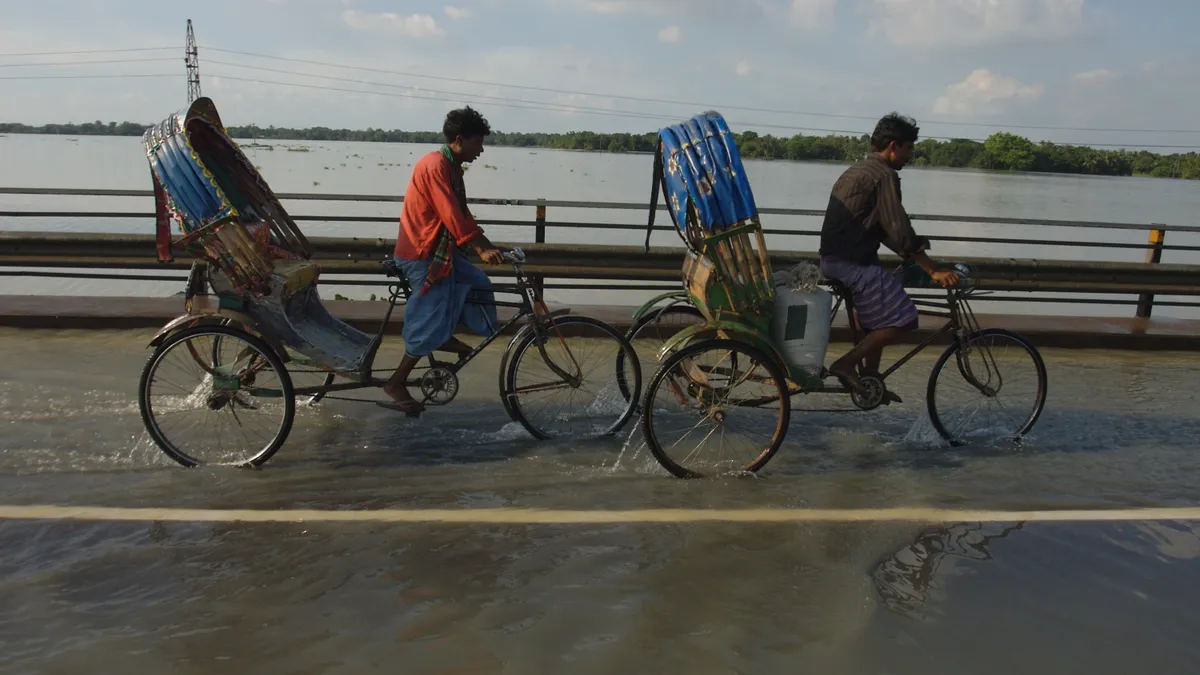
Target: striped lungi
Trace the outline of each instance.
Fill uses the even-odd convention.
[[[863,329],[871,331],[889,327],[899,327],[910,331],[917,327],[918,315],[917,309],[898,278],[879,265],[859,265],[833,256],[821,256],[821,273],[827,278],[836,280],[850,289],[860,325]]]

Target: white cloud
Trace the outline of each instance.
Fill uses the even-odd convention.
[[[1072,79],[1075,83],[1083,85],[1092,85],[1096,86],[1106,84],[1116,80],[1121,76],[1118,73],[1107,69],[1096,69],[1075,74]]]
[[[661,11],[679,3],[672,0],[575,0],[577,5],[588,11],[603,14],[621,14],[635,11],[644,12]]]
[[[789,11],[789,17],[792,24],[797,27],[807,30],[813,30],[827,27],[832,25],[838,0],[791,0]]]
[[[1045,90],[1041,84],[1027,85],[1012,77],[999,75],[987,69],[977,69],[962,81],[947,87],[942,95],[935,101],[934,110],[935,114],[964,114],[982,111],[997,111],[1001,103],[1011,101],[1030,100],[1039,98]]]
[[[551,7],[572,9],[605,15],[641,14],[651,16],[686,15],[716,23],[751,20],[793,25],[802,29],[813,30],[831,26],[839,0],[726,0],[542,0]]]
[[[406,16],[402,16],[396,13],[376,13],[357,10],[346,10],[342,15],[343,21],[349,26],[358,30],[373,31],[405,35],[413,38],[440,37],[445,35],[445,31],[439,26],[434,18],[427,14],[414,14]]]
[[[739,60],[735,65],[734,71],[736,75],[744,77],[752,73],[754,69],[751,63],[746,60]]]
[[[863,9],[869,16],[869,33],[885,35],[894,44],[911,47],[973,47],[1015,40],[1058,38],[1075,33],[1083,27],[1085,0],[869,0]]]
[[[675,25],[671,25],[661,29],[658,33],[658,40],[665,43],[679,43],[682,39],[682,31],[680,27]]]
[[[468,8],[461,8],[447,4],[444,9],[445,13],[450,19],[458,21],[470,18],[474,15],[472,10]]]

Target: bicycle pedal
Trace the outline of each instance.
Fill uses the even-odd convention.
[[[898,395],[891,391],[885,390],[883,397],[883,405],[889,405],[892,403],[902,404],[903,400]]]

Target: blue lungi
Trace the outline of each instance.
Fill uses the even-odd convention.
[[[437,283],[422,296],[420,292],[429,268],[429,261],[394,259],[405,275],[413,291],[406,305],[402,334],[408,356],[424,357],[451,339],[456,328],[460,322],[479,335],[490,336],[497,330],[498,322],[491,283],[487,275],[460,255],[453,255],[453,273]]]
[[[899,327],[905,330],[914,330],[918,324],[918,311],[899,279],[880,265],[859,265],[833,256],[821,256],[821,271],[824,276],[838,281],[850,289],[860,325],[864,330],[870,331],[891,327]]]

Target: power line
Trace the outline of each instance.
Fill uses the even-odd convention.
[[[217,60],[206,60],[207,63],[230,66],[255,71],[260,71],[345,82],[363,85],[417,91],[471,99],[488,100],[560,107],[566,112],[586,111],[609,112],[608,109],[551,102],[509,98],[432,89],[411,85],[366,81],[337,76],[321,75],[296,71],[255,66]],[[631,114],[651,115],[656,119],[666,116],[656,114],[631,111]]]
[[[481,97],[465,95],[454,98],[418,95],[409,93],[394,93],[319,85],[241,77],[217,73],[210,76],[234,81],[294,87],[310,89],[423,100],[451,102]],[[591,108],[587,109],[576,106],[528,102],[514,103],[495,102],[490,105],[549,112],[578,112],[595,115],[654,120],[662,123],[667,116],[655,114]],[[864,135],[861,131],[804,127],[800,126],[749,122],[730,123],[745,128],[765,128],[799,132],[814,132],[845,135],[857,137]],[[1200,149],[1198,145],[1166,145],[1079,143],[1057,143],[1055,144],[1115,148]],[[398,85],[361,82],[353,79],[313,75],[313,76],[358,84],[393,87],[402,87]],[[956,137],[926,136],[925,138],[940,140],[956,140]],[[982,143],[987,139],[964,139]],[[250,69],[257,68],[252,66],[244,66]]]
[[[494,101],[491,105],[550,112],[571,112],[604,116],[654,120],[661,123],[672,115],[616,110],[574,105],[425,89],[421,91],[444,94],[455,98],[419,95],[410,93],[396,94],[359,89],[352,89],[247,78],[217,74],[229,80],[313,89],[437,101],[456,101],[466,99],[484,99]],[[390,83],[368,82],[342,77],[330,76],[219,61],[213,61],[218,64],[248,69],[359,84],[366,86],[411,89],[415,87]],[[99,75],[62,75],[0,76],[0,80],[106,79],[176,77],[172,74],[103,74]],[[747,122],[738,124],[744,127],[846,135],[856,137],[863,135],[861,130],[817,128],[794,125]],[[1175,144],[1129,144],[1072,142],[1060,144],[1112,148],[1181,149],[1196,149],[1200,146]],[[546,88],[516,86],[520,88],[558,93],[597,96],[601,95]],[[614,97],[679,105],[702,105],[631,97]],[[494,84],[454,78],[414,75],[416,77],[461,81],[476,84]],[[173,61],[174,59],[153,58],[147,59],[113,60],[114,63],[146,61]],[[342,66],[346,68],[401,74],[385,70]],[[318,64],[310,61],[264,56],[281,60]],[[954,140],[955,137],[926,136],[938,140]],[[770,110],[733,106],[726,106],[730,109]],[[212,50],[230,53],[244,53],[214,48]],[[965,140],[981,142],[987,139],[970,138]],[[79,64],[103,63],[94,61]],[[134,50],[107,50],[112,51],[138,51]],[[64,63],[52,65],[76,65]]]
[[[394,93],[271,80],[233,76],[219,73],[210,76],[234,81],[361,94],[434,101],[451,102],[470,100],[478,97],[471,95],[464,95],[453,98],[441,96],[429,96],[407,93]],[[628,118],[653,120],[661,124],[670,117],[665,115],[628,111],[623,111],[581,107],[555,103],[519,102],[508,103],[497,102],[490,105],[548,112],[576,112],[595,115]],[[859,136],[861,132],[849,130],[828,129],[753,123],[739,123],[743,127],[775,128],[796,131],[802,131]],[[342,78],[333,78],[341,81],[368,85],[375,84]],[[384,84],[380,86],[398,87],[401,85],[390,85]],[[946,140],[950,138],[930,137]]]
[[[172,74],[108,74],[86,75],[48,75],[26,76],[0,76],[0,80],[44,80],[67,79],[114,79],[137,78],[171,77],[178,78],[178,73]]]
[[[34,67],[53,66],[67,66],[86,65],[109,64],[121,64],[147,62],[157,62],[174,61],[177,59],[162,57],[152,57],[150,58],[128,59],[102,60],[80,61],[48,62],[18,63],[0,63],[0,68]]]
[[[579,91],[524,85],[519,85],[422,74],[358,66],[351,66],[310,60],[281,57],[213,47],[206,47],[209,51],[344,69],[479,85],[553,93],[689,106],[707,109],[713,108],[777,114],[877,121],[878,116],[870,116],[803,111],[684,101],[677,101],[624,95]],[[991,124],[937,120],[924,120],[924,124],[938,124],[950,126],[989,127],[1036,130],[1073,131],[1125,133],[1200,133],[1200,129],[1137,129],[1094,127],[1070,127],[1045,125]]]
[[[69,51],[54,51],[40,52],[18,53],[0,53],[0,58],[15,57],[43,56],[62,55],[92,54],[107,53],[134,52],[159,51],[169,51],[177,49],[177,47],[165,47],[161,48],[140,48],[118,49],[85,50]]]
[[[453,98],[441,96],[429,96],[407,93],[394,93],[291,82],[285,82],[255,78],[232,76],[219,73],[209,76],[235,81],[332,91],[424,100],[451,102],[480,98],[472,95],[464,95]],[[630,112],[583,108],[564,104],[552,104],[533,102],[506,103],[498,102],[491,105],[551,112],[579,112],[609,116],[662,120],[663,116],[646,113]],[[407,89],[412,88],[395,85],[361,82],[344,78],[331,78],[340,81],[358,84],[395,87]]]

